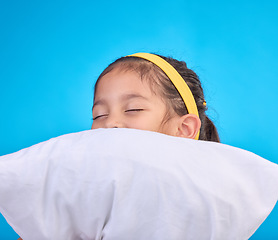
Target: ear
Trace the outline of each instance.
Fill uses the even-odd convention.
[[[180,117],[179,122],[178,131],[176,135],[180,137],[189,138],[194,139],[199,131],[201,126],[201,121],[198,116],[197,116],[194,114],[187,114]]]

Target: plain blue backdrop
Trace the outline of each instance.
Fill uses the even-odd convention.
[[[278,120],[277,106],[278,88],[277,78],[278,74],[278,6],[277,1],[212,1],[193,0],[151,1],[59,1],[17,1],[0,1],[0,155],[4,155],[60,135],[89,129],[92,122],[91,115],[94,82],[103,69],[116,58],[137,52],[152,52],[173,57],[185,61],[199,76],[203,84],[210,116],[218,127],[222,142],[251,151],[273,162],[278,163],[278,150],[277,146],[278,130],[277,126]],[[278,239],[278,206],[251,239]],[[0,216],[0,240],[16,239],[17,235],[6,222],[4,218]]]

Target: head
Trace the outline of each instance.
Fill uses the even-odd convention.
[[[93,119],[92,129],[101,128],[111,128],[118,127],[131,128],[154,131],[174,136],[193,138],[200,132],[199,140],[215,141],[219,142],[218,134],[214,125],[207,116],[205,112],[207,108],[205,103],[203,90],[198,77],[192,70],[188,69],[185,62],[166,57],[160,56],[175,68],[187,84],[192,93],[196,103],[199,115],[189,114],[182,98],[169,78],[160,68],[150,61],[136,57],[126,57],[120,58],[108,66],[101,74],[97,80],[95,87],[94,103],[93,110]]]

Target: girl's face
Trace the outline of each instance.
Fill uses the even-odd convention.
[[[147,81],[142,81],[138,74],[134,72],[127,72],[114,69],[102,77],[99,81],[96,89],[93,110],[93,120],[92,129],[103,128],[129,128],[153,131],[175,136],[177,131],[177,122],[179,118],[177,114],[167,121],[165,123],[165,118],[167,109],[165,104],[159,95],[155,94],[150,88]]]

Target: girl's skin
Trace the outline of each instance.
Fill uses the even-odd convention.
[[[168,109],[165,102],[160,96],[152,91],[147,81],[142,81],[138,74],[136,72],[128,71],[122,71],[118,69],[114,69],[102,77],[98,83],[95,94],[95,98],[93,108],[93,123],[91,129],[104,128],[129,128],[153,131],[173,136],[189,138],[194,139],[201,126],[201,121],[196,115],[188,114],[180,116],[170,109],[170,119],[166,117]],[[22,240],[20,237],[18,240]]]
[[[148,81],[143,81],[137,73],[133,71],[122,71],[116,68],[102,77],[98,83],[95,94],[95,98],[93,108],[93,120],[92,129],[103,128],[129,128],[153,131],[173,136],[190,138],[194,139],[200,128],[201,124],[200,120],[196,115],[188,114],[180,116],[170,109],[170,118],[166,118],[166,114],[168,109],[165,102],[158,93],[155,93],[150,87]]]

